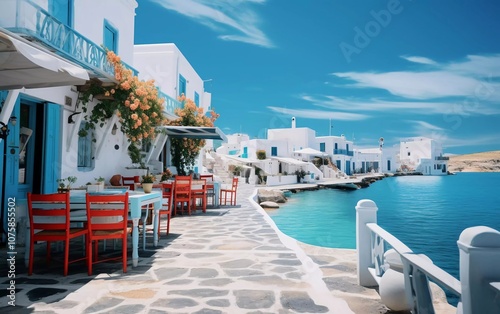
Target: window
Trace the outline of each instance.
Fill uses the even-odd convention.
[[[412,154],[409,152],[406,154],[409,156]]]
[[[49,0],[49,6],[48,6],[50,14],[65,25],[72,27],[73,21],[72,22],[73,16],[73,0]]]
[[[94,157],[92,136],[91,131],[85,129],[87,122],[82,122],[79,129],[78,136],[78,157],[77,164],[78,170],[83,171],[89,171],[94,169]]]
[[[179,75],[179,92],[178,96],[181,96],[182,94],[186,95],[186,79],[181,75]]]
[[[196,91],[194,94],[194,101],[197,107],[198,106],[199,108],[199,95]]]
[[[391,171],[391,161],[389,160],[387,160],[387,171]]]
[[[277,156],[277,147],[271,147],[271,156]]]
[[[104,20],[104,26],[103,43],[104,47],[116,53],[118,53],[118,33],[117,29],[112,26],[107,20]]]
[[[320,150],[321,152],[325,152],[325,143],[323,142],[324,143],[320,143]]]

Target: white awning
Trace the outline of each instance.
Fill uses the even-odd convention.
[[[26,40],[0,28],[0,90],[8,90],[24,88],[35,88],[76,85],[83,85],[90,78],[86,70],[65,60],[57,55],[31,44]]]
[[[225,135],[219,128],[215,127],[206,127],[184,126],[159,126],[169,137],[201,139],[206,139],[221,140],[227,142],[227,139]]]

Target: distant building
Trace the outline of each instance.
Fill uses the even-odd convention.
[[[444,156],[441,144],[432,139],[423,137],[411,137],[400,142],[400,152],[399,157],[402,171],[413,171],[420,172],[424,175],[447,175],[447,165],[449,158]]]

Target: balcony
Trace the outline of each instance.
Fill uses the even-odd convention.
[[[449,157],[445,156],[437,156],[436,155],[435,160],[440,160],[445,161],[449,160]]]
[[[182,108],[182,106],[181,102],[160,91],[158,91],[159,96],[165,99],[165,104],[164,102],[165,108],[164,113],[168,116],[172,117],[173,119],[178,118],[176,114],[175,113],[175,109],[180,108],[178,109]]]
[[[2,9],[0,13],[0,27],[36,43],[61,56],[66,59],[76,63],[88,70],[91,77],[97,78],[103,81],[115,81],[114,76],[114,69],[106,58],[106,51],[99,45],[93,42],[73,29],[65,25],[39,6],[29,0],[2,0]],[[135,76],[138,72],[135,69],[124,63],[125,67],[132,70]]]
[[[353,153],[355,152],[344,149],[334,149],[334,155],[341,155],[352,156],[355,154]]]

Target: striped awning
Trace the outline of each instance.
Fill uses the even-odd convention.
[[[206,139],[221,140],[227,142],[227,139],[225,135],[219,128],[215,127],[206,127],[184,126],[163,126],[159,127],[170,137],[179,138]]]

